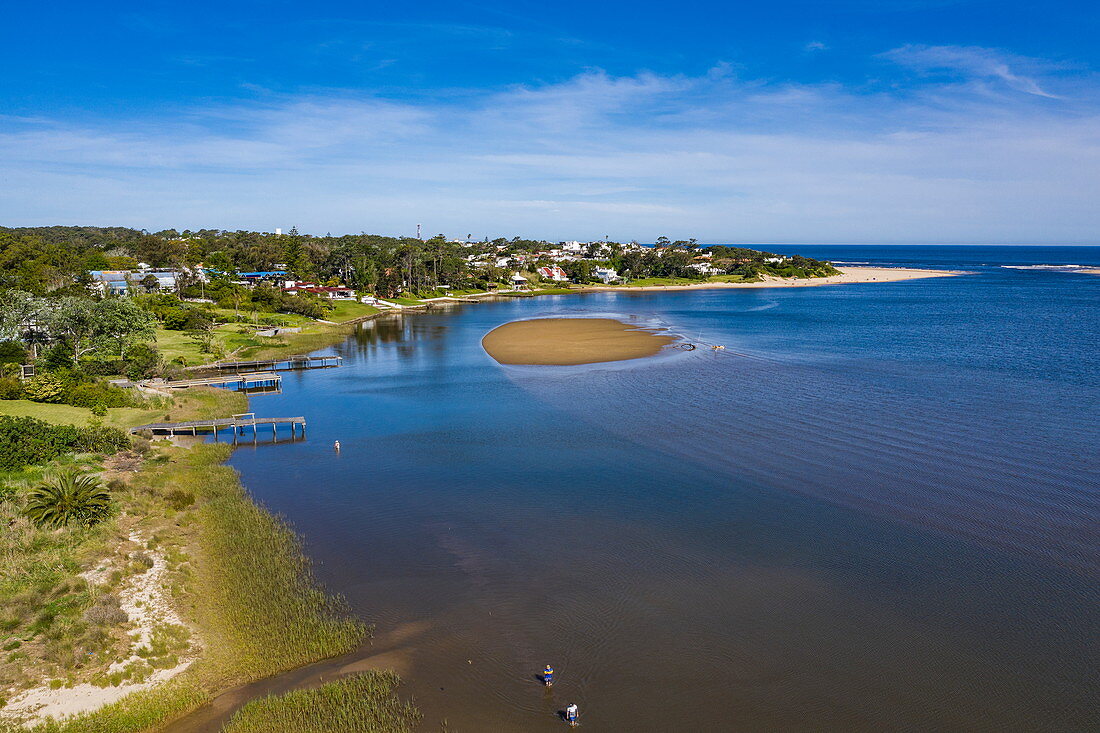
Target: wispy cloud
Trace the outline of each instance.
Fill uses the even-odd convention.
[[[1001,82],[1014,90],[1042,97],[1057,98],[1057,95],[1045,91],[1034,78],[1018,70],[1049,68],[1049,64],[1031,58],[1009,55],[993,49],[968,46],[937,46],[907,45],[884,53],[883,57],[922,73],[951,72],[973,79],[989,79]]]
[[[1095,241],[1100,230],[1100,90],[1080,82],[1072,95],[1051,105],[1040,64],[1026,67],[980,48],[907,47],[889,52],[889,59],[923,73],[946,69],[970,79],[993,80],[1017,93],[991,101],[987,90],[932,76],[905,91],[784,83],[740,78],[724,69],[695,76],[642,73],[620,77],[595,69],[562,82],[483,91],[463,89],[452,98],[400,101],[362,94],[261,95],[255,101],[202,107],[102,124],[0,118],[0,219],[6,223],[121,223],[154,228],[207,226],[271,228],[295,224],[305,231],[410,231],[419,221],[432,231],[562,237],[612,236],[645,239],[667,232],[719,241]]]

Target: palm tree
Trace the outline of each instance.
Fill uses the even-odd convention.
[[[80,473],[72,468],[61,471],[50,479],[30,490],[25,513],[37,526],[62,527],[74,522],[90,526],[102,521],[110,512],[111,500],[109,492],[94,475]]]

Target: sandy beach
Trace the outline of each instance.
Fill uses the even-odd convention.
[[[655,355],[677,339],[673,336],[663,335],[640,329],[613,319],[599,318],[551,318],[511,322],[501,326],[488,333],[482,340],[483,349],[499,363],[513,365],[573,365],[633,359]]]
[[[761,281],[745,283],[704,282],[696,284],[674,285],[628,286],[594,286],[578,288],[579,291],[610,291],[683,290],[739,288],[806,287],[862,283],[902,281],[938,277],[945,277],[966,274],[961,271],[903,268],[859,267],[839,267],[842,274],[821,278],[795,279],[780,278],[765,275]]]

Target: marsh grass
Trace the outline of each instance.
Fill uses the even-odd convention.
[[[264,698],[249,703],[236,713],[223,729],[223,733],[329,733],[337,731],[344,733],[411,733],[421,718],[412,704],[402,700],[397,694],[399,679],[393,672],[369,672],[328,683],[313,689],[292,691],[283,695]]]
[[[368,628],[348,615],[342,602],[320,590],[297,538],[285,523],[254,504],[240,485],[236,472],[223,464],[231,451],[226,445],[203,444],[192,449],[165,468],[164,484],[195,494],[198,532],[193,594],[196,618],[204,632],[207,655],[203,665],[226,681],[239,682],[257,679],[319,659],[350,651],[365,638]]]

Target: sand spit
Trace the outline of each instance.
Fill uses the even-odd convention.
[[[740,283],[704,282],[696,284],[635,286],[591,286],[576,289],[580,291],[660,291],[742,288],[811,287],[818,286],[862,283],[904,281],[909,280],[961,275],[966,273],[960,271],[902,268],[866,267],[839,267],[842,274],[821,278],[808,278],[804,279],[782,278],[766,275],[758,282]]]
[[[654,355],[677,339],[672,336],[659,334],[632,326],[613,319],[599,318],[548,318],[507,323],[493,330],[483,338],[482,344],[487,353],[499,363],[513,365],[573,365],[636,359]]]

